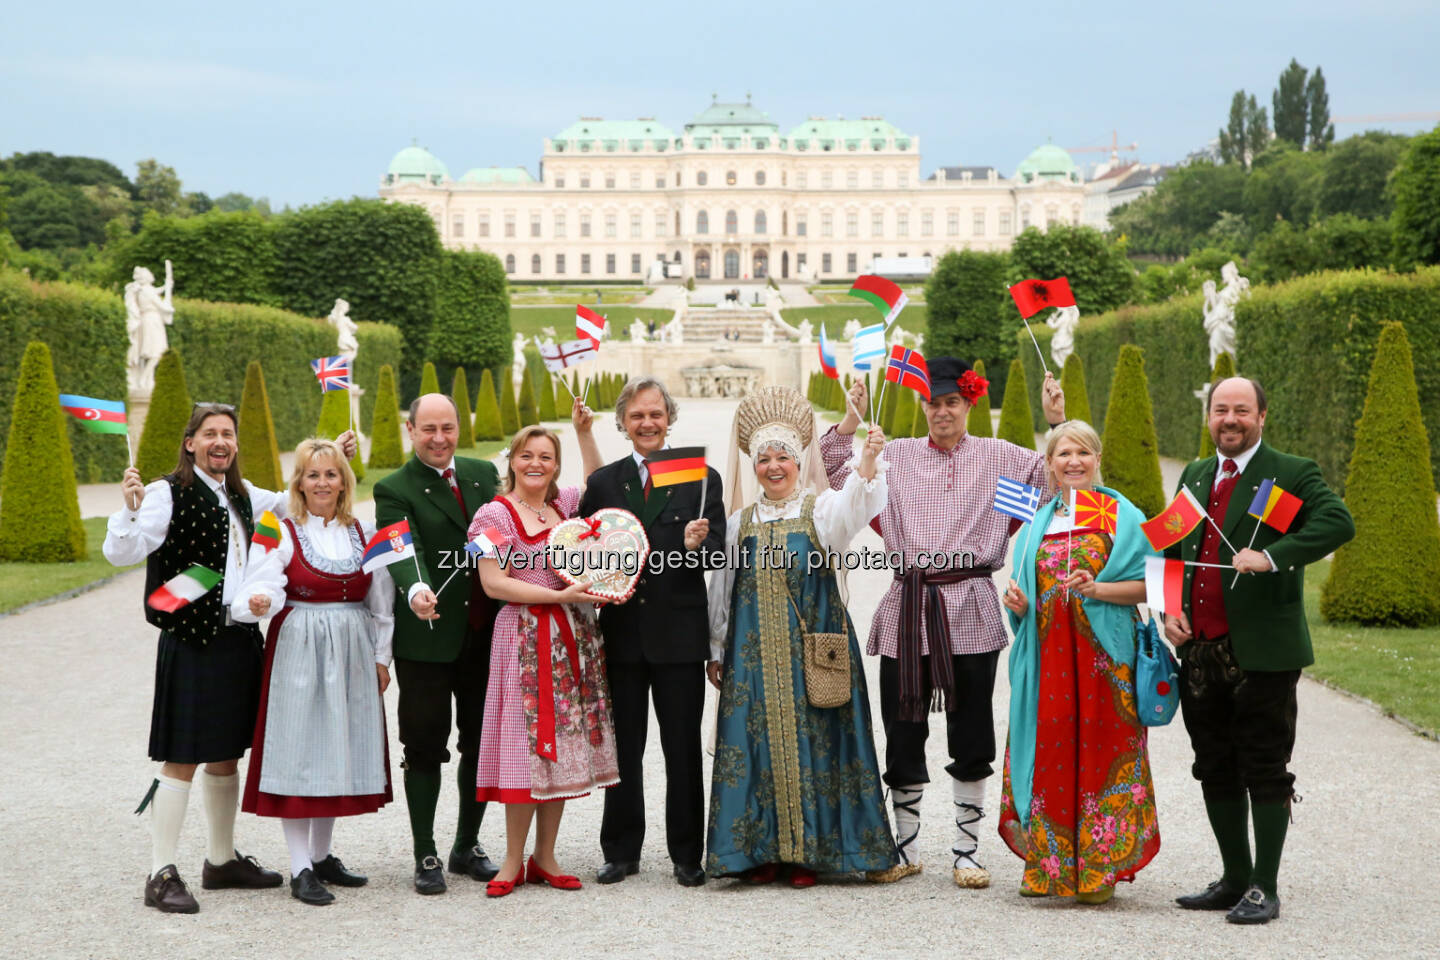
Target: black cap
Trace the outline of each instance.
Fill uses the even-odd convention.
[[[971,364],[955,357],[942,356],[929,359],[927,365],[930,378],[930,392],[932,400],[938,397],[960,391],[958,381],[967,372],[972,370]]]

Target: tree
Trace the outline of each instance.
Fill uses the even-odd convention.
[[[474,435],[477,441],[494,441],[503,440],[505,436],[491,370],[487,368],[482,375],[482,380],[477,399],[474,426]]]
[[[1368,131],[1335,144],[1328,150],[1317,197],[1317,214],[1324,217],[1345,212],[1364,219],[1389,218],[1392,208],[1392,199],[1386,188],[1391,174],[1401,162],[1410,138],[1378,131]]]
[[[1067,276],[1082,314],[1093,315],[1117,308],[1132,300],[1137,287],[1137,276],[1127,257],[1125,246],[1107,240],[1103,234],[1091,227],[1051,223],[1045,232],[1031,226],[1017,237],[1011,250],[1008,285],[1027,278],[1049,278]],[[1015,314],[1013,303],[1005,303],[1002,317]]]
[[[456,367],[452,383],[452,399],[457,409],[459,424],[459,438],[457,444],[460,448],[469,449],[475,446],[471,409],[465,371],[463,367]]]
[[[1391,180],[1391,188],[1394,204],[1391,222],[1394,235],[1394,250],[1397,264],[1405,266],[1440,263],[1440,126],[1430,132],[1413,138]]]
[[[1103,436],[1103,472],[1107,485],[1121,492],[1147,516],[1158,515],[1166,506],[1158,449],[1158,442],[1145,372],[1143,350],[1132,344],[1125,344],[1120,350],[1110,393]]]
[[[1325,82],[1321,68],[1318,65],[1306,84],[1307,132],[1307,147],[1311,150],[1325,150],[1334,139],[1334,127],[1331,122]]]
[[[334,440],[351,427],[350,391],[346,390],[330,390],[323,394],[321,411],[315,432],[315,437]],[[355,456],[350,460],[350,465],[357,481],[363,479],[365,468],[357,445]]]
[[[392,366],[386,363],[380,368],[371,433],[369,469],[373,470],[398,468],[404,464],[404,453],[399,414],[399,402],[395,376]]]
[[[1355,523],[1356,538],[1337,551],[1329,575],[1322,589],[1320,609],[1326,619],[1390,627],[1430,626],[1440,622],[1440,528],[1436,514],[1436,492],[1430,468],[1430,445],[1421,414],[1410,343],[1401,322],[1389,322],[1383,325],[1370,373],[1368,390],[1362,415],[1357,424],[1345,498]]]
[[[518,399],[518,409],[519,423],[521,427],[535,425],[539,423],[538,409],[536,404],[533,378],[526,372],[522,372],[522,378],[521,387]]]
[[[502,263],[493,254],[471,251],[444,251],[441,256],[434,322],[430,335],[428,357],[444,365],[464,365],[473,369],[494,366],[509,360],[511,336],[507,282]]]
[[[1228,351],[1223,351],[1217,358],[1212,372],[1211,389],[1221,381],[1235,376],[1235,367],[1233,358]],[[1208,427],[1208,416],[1202,414],[1200,449],[1197,458],[1202,459],[1209,457],[1215,453],[1214,443]]]
[[[1246,169],[1238,164],[1214,164],[1203,160],[1170,170],[1152,192],[1110,212],[1111,235],[1126,237],[1125,253],[1183,256],[1200,244],[1225,211],[1236,212],[1243,210],[1243,192],[1246,179]],[[1251,151],[1251,158],[1258,156],[1259,151]]]
[[[140,441],[136,451],[135,464],[143,480],[148,482],[172,471],[176,465],[186,426],[192,411],[192,405],[179,355],[172,348],[162,355],[156,366],[153,390]]]
[[[552,422],[561,419],[559,412],[560,405],[557,398],[554,384],[548,370],[542,369],[535,381],[538,398],[538,409],[539,417],[542,422]]]
[[[514,386],[513,368],[507,367],[504,371],[500,388],[500,406],[501,422],[505,437],[513,436],[520,428],[521,424]]]
[[[1025,373],[1021,361],[1017,358],[1012,360],[1003,398],[1000,419],[995,436],[1029,450],[1035,450],[1035,436]]]
[[[0,475],[0,562],[46,563],[82,561],[87,557],[86,535],[81,519],[66,414],[61,408],[50,347],[42,341],[29,342],[21,360],[6,445],[6,455]]]
[[[1308,71],[1293,58],[1281,74],[1272,96],[1273,117],[1276,138],[1290,142],[1297,150],[1305,146],[1308,127],[1307,118],[1307,97],[1306,84]]]
[[[282,469],[274,424],[260,360],[251,360],[247,366],[245,380],[238,417],[237,440],[242,475],[257,487],[268,490],[283,490],[286,483]]]
[[[427,361],[423,367],[419,388],[418,396],[422,396],[440,392],[437,372],[434,363]]]
[[[1246,96],[1243,89],[1235,92],[1232,99],[1227,126],[1219,131],[1219,146],[1222,163],[1246,165],[1246,158],[1248,143],[1245,130],[1246,108]]]
[[[976,399],[967,416],[966,431],[970,436],[991,437],[995,434],[992,421],[990,399],[990,392],[987,388],[987,392]],[[973,368],[978,377],[985,378],[986,368],[983,359],[976,359]]]
[[[162,165],[154,157],[137,162],[137,172],[134,183],[136,199],[142,208],[163,216],[187,216],[192,212],[185,202],[181,181],[173,167]]]
[[[1065,401],[1065,414],[1067,419],[1082,421],[1093,426],[1092,414],[1085,383],[1083,363],[1078,353],[1072,351],[1067,357],[1063,366],[1061,376],[1061,386]]]
[[[1270,144],[1271,132],[1266,109],[1259,106],[1256,97],[1252,94],[1248,97],[1246,109],[1246,166],[1248,167],[1252,158],[1259,155]]]
[[[1013,307],[1007,289],[1008,254],[964,250],[947,252],[940,259],[925,286],[927,309],[926,350],[933,356],[979,357],[992,368],[1003,372],[1015,351],[1015,333],[1022,321]]]
[[[1323,154],[1303,152],[1284,141],[1278,141],[1254,159],[1251,172],[1244,182],[1242,208],[1248,222],[1257,235],[1268,230],[1282,219],[1298,225],[1310,223],[1316,207],[1326,158]]]

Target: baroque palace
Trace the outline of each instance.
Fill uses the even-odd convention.
[[[544,142],[538,180],[524,168],[474,168],[453,180],[445,164],[423,147],[409,146],[395,155],[380,185],[382,199],[426,207],[448,248],[484,250],[499,257],[513,281],[637,281],[670,278],[840,280],[866,272],[875,258],[937,256],[950,249],[1004,250],[1025,227],[1080,222],[1086,189],[1068,152],[1047,143],[1030,154],[1008,178],[993,167],[940,167],[922,178],[919,139],[874,116],[856,120],[811,118],[786,132],[748,102],[712,104],[676,133],[653,118],[619,121],[583,117]]]

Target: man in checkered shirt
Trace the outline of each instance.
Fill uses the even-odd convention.
[[[967,436],[965,423],[972,405],[989,387],[964,360],[939,356],[929,361],[931,399],[923,404],[929,437],[893,440],[884,447],[890,493],[885,508],[876,519],[888,553],[899,552],[904,562],[873,616],[867,652],[881,657],[879,685],[886,740],[885,780],[891,791],[901,862],[888,870],[870,873],[872,882],[893,882],[921,871],[917,848],[920,800],[929,777],[925,759],[929,707],[944,708],[956,820],[953,879],[961,887],[988,887],[990,874],[977,862],[978,833],[970,828],[983,817],[985,784],[996,756],[991,703],[999,652],[1008,642],[991,573],[1003,567],[1009,537],[1018,523],[993,509],[997,479],[1001,476],[1046,489],[1044,455],[999,439]],[[850,389],[850,413],[821,437],[820,447],[830,484],[838,489],[844,481],[860,410],[868,409],[865,382],[859,379]],[[1042,394],[1045,417],[1052,426],[1064,420],[1064,396],[1057,381],[1047,372]],[[932,657],[930,639],[942,636],[948,656]]]

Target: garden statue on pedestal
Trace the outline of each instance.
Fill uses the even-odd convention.
[[[1046,321],[1054,331],[1051,341],[1051,354],[1058,368],[1063,369],[1066,360],[1074,348],[1074,334],[1080,318],[1079,307],[1071,305],[1057,308]]]
[[[799,342],[802,344],[808,344],[812,342],[814,335],[814,331],[813,324],[807,319],[803,319],[798,328],[799,334]]]
[[[524,335],[516,332],[512,345],[513,356],[512,363],[512,368],[517,371],[524,370],[526,363],[524,352],[526,341]],[[516,374],[516,382],[519,383],[518,374]]]
[[[843,337],[848,342],[852,342],[855,335],[861,328],[861,324],[858,319],[852,318],[845,323],[843,330]]]
[[[1249,292],[1250,284],[1248,279],[1240,276],[1236,264],[1231,260],[1220,269],[1224,285],[1217,291],[1215,283],[1208,280],[1203,284],[1204,296],[1203,321],[1205,330],[1209,338],[1211,369],[1221,352],[1229,352],[1232,356],[1236,356],[1235,327],[1235,310],[1239,300]]]
[[[647,336],[647,331],[645,325],[637,318],[632,321],[630,328],[630,340],[637,343],[645,341]]]
[[[160,357],[169,346],[165,327],[173,323],[174,308],[172,303],[173,285],[173,271],[171,261],[165,260],[165,285],[157,291],[153,273],[144,266],[134,267],[132,282],[126,285],[124,292],[130,347],[127,356],[127,368],[129,391],[133,394],[148,396],[154,385],[154,371]]]
[[[347,315],[351,304],[342,298],[337,298],[331,312],[326,321],[337,330],[337,355],[344,357],[350,362],[352,377],[352,385],[348,391],[348,398],[351,408],[349,422],[356,433],[358,439],[360,435],[360,397],[364,392],[354,380],[355,359],[358,352],[357,323]]]

